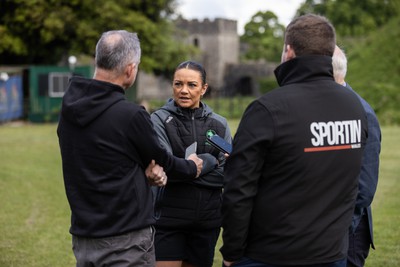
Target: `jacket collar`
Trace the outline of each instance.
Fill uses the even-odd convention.
[[[329,79],[334,80],[333,75],[332,58],[328,56],[316,55],[308,55],[306,56],[302,56],[296,57],[290,60],[283,63],[276,68],[274,72],[279,86],[287,85],[291,83],[302,82],[309,80],[325,79]]]

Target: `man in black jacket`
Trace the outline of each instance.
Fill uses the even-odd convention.
[[[136,34],[125,31],[104,32],[96,46],[96,67],[93,80],[74,76],[63,99],[61,115],[57,131],[61,153],[65,188],[71,211],[71,225],[70,232],[73,236],[73,249],[77,262],[77,267],[90,266],[155,266],[154,245],[154,231],[152,227],[154,223],[152,196],[150,185],[165,185],[166,179],[164,171],[169,175],[178,175],[191,179],[198,177],[202,167],[202,160],[193,154],[186,160],[174,157],[161,147],[148,114],[144,108],[130,102],[125,98],[125,90],[132,86],[135,80],[141,55],[139,39]]]
[[[234,261],[236,266],[317,266],[332,267],[346,266],[346,258],[348,245],[348,232],[354,208],[363,149],[367,135],[367,123],[364,110],[356,95],[348,90],[344,90],[333,80],[332,57],[335,47],[335,29],[325,17],[309,14],[294,19],[288,26],[285,33],[282,63],[274,72],[280,87],[264,95],[249,105],[242,118],[233,142],[233,149],[226,163],[225,172],[226,183],[223,198],[223,246],[221,250],[225,265],[230,266]]]

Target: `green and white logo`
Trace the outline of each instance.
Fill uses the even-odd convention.
[[[207,138],[211,138],[212,136],[216,135],[216,132],[214,130],[208,129],[210,130],[207,130],[206,134],[206,138]],[[207,139],[206,140],[205,144],[207,145],[211,145],[207,140]]]
[[[216,135],[216,132],[213,130],[209,129],[208,131],[207,129],[206,136],[207,138],[211,138],[212,136]]]

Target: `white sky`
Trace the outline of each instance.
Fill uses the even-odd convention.
[[[178,13],[182,15],[186,19],[194,19],[196,18],[200,20],[207,18],[211,20],[215,18],[224,18],[236,20],[238,24],[238,33],[243,35],[245,24],[250,21],[251,17],[258,11],[271,11],[277,15],[279,22],[285,26],[289,23],[294,16],[296,11],[305,0],[178,0]]]

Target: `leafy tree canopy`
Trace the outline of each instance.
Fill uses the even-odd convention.
[[[339,0],[306,0],[297,11],[297,15],[303,15],[307,13],[313,13],[325,16],[331,21],[339,36],[361,36],[369,33],[384,25],[392,18],[398,16],[399,12],[399,6],[400,0]]]
[[[122,0],[116,1],[98,0],[3,0],[0,3],[0,64],[53,64],[65,62],[70,54],[80,55],[84,54],[93,56],[96,43],[102,32],[118,29],[122,29],[137,33],[141,41],[142,55],[140,67],[147,71],[162,73],[173,68],[193,50],[186,47],[174,37],[175,29],[169,19],[173,13],[176,4],[174,0],[155,0],[151,1],[133,0]]]
[[[380,123],[388,125],[391,124],[400,125],[400,95],[399,91],[400,81],[400,51],[397,49],[400,44],[400,29],[398,26],[400,23],[400,17],[392,19],[385,25],[369,35],[352,47],[344,46],[348,59],[348,69],[346,79],[349,83],[359,94],[365,98],[374,109],[379,118]]]
[[[274,62],[279,62],[282,48],[282,39],[285,27],[278,22],[278,17],[273,12],[269,11],[264,12],[258,11],[245,26],[245,31],[241,38],[241,42],[245,44],[246,48],[245,55],[244,54],[245,59],[256,60],[263,59]]]

